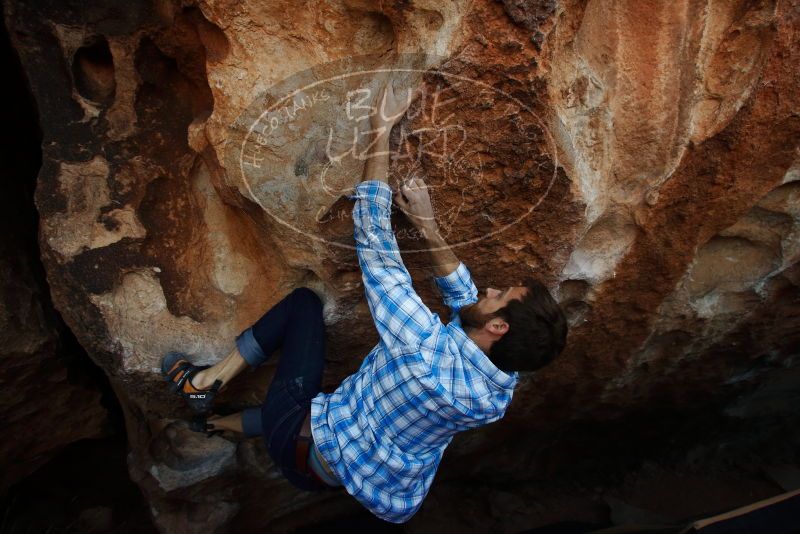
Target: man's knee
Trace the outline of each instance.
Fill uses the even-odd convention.
[[[305,310],[317,310],[321,313],[322,307],[322,302],[318,295],[312,290],[306,287],[302,287],[292,290],[292,296],[293,303]]]

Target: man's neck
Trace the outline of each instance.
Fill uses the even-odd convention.
[[[493,340],[487,338],[484,331],[480,330],[476,330],[471,328],[465,328],[464,330],[467,335],[481,350],[488,358],[493,342]]]

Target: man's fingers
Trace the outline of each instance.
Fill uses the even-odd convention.
[[[423,193],[427,191],[427,187],[424,181],[420,178],[413,178],[409,181],[411,186],[415,191],[419,192],[423,192]]]
[[[407,207],[407,203],[404,196],[402,192],[398,191],[395,195],[394,199],[396,204],[400,206],[401,208],[406,209]]]

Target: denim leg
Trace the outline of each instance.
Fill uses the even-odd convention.
[[[325,349],[325,335],[321,300],[308,288],[299,288],[287,297],[287,320],[283,330],[282,353],[274,378],[261,408],[262,424],[265,444],[274,462],[295,485],[302,486],[302,482],[295,474],[295,444],[300,427],[310,408],[311,401],[321,389]],[[254,326],[254,334],[260,343],[259,329]]]
[[[242,413],[242,429],[245,437],[249,438],[261,435],[263,435],[261,412],[261,406],[256,406],[245,409]]]
[[[325,328],[322,315],[322,302],[314,292],[307,288],[297,288],[287,298],[289,303],[288,316],[283,332],[282,356],[278,364],[274,381],[293,380],[299,383],[306,395],[315,396],[321,388],[325,351]],[[257,339],[262,340],[258,324],[253,328]]]
[[[253,328],[250,327],[237,336],[235,341],[237,348],[245,361],[252,367],[256,368],[267,361],[268,357],[263,350],[253,335]]]
[[[236,338],[236,345],[240,353],[248,364],[253,367],[257,367],[266,362],[277,349],[281,348],[292,334],[292,330],[298,326],[294,322],[311,318],[321,317],[322,302],[309,288],[298,288],[293,291],[269,310],[257,321]]]

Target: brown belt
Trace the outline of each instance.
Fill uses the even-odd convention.
[[[302,474],[311,476],[315,480],[327,487],[331,487],[315,473],[308,465],[308,459],[310,448],[313,443],[313,439],[311,431],[310,411],[302,423],[296,442],[296,466],[298,471]]]

